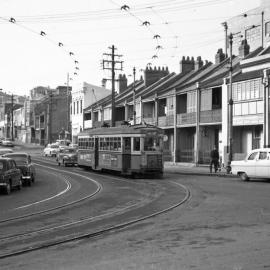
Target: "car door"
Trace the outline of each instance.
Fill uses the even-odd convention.
[[[270,165],[269,154],[266,150],[261,150],[257,156],[256,159],[256,165],[255,169],[256,177],[269,178],[269,170]]]
[[[9,172],[8,172],[10,177],[12,181],[12,186],[17,186],[19,183],[18,172],[15,162],[13,160],[9,160],[8,163]]]
[[[259,153],[258,151],[254,151],[256,152],[252,152],[247,158],[244,166],[245,167],[244,170],[248,176],[254,176],[252,177],[256,176],[256,171],[257,161],[256,159]]]

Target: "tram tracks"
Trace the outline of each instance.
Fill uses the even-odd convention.
[[[92,198],[102,191],[102,185],[93,179],[89,177],[82,175],[77,174],[79,173],[69,172],[69,174],[76,175],[86,179],[93,182],[96,186],[97,187],[95,191],[79,199],[66,203],[63,204],[59,206],[53,207],[50,208],[45,210],[33,212],[22,215],[1,220],[0,219],[0,224],[1,224],[22,219],[40,215],[46,214],[50,212],[54,212],[54,211],[63,209],[70,206],[80,203],[88,199]],[[31,205],[33,205],[36,203],[32,203],[30,204],[15,208],[15,210],[25,208]],[[70,182],[66,180],[67,181],[68,189],[70,189]],[[38,203],[40,203],[46,201],[46,199],[43,200]],[[49,168],[52,170],[56,170],[57,169]],[[38,166],[42,166],[45,167],[42,165],[38,164]]]
[[[83,218],[62,224],[55,224],[54,226],[41,228],[37,230],[21,232],[16,235],[6,235],[0,239],[0,259],[11,257],[37,250],[63,244],[69,242],[87,238],[91,238],[121,229],[143,221],[165,213],[181,205],[190,200],[191,196],[190,190],[181,184],[174,182],[168,182],[172,187],[167,191],[174,191],[175,193],[171,198],[175,199],[170,202],[166,202],[166,193],[163,197],[153,198],[151,202],[137,203],[119,209],[115,211],[110,211],[106,213],[94,216],[83,217]],[[179,201],[179,192],[183,193],[184,196]],[[157,202],[161,205],[165,207],[157,207]],[[178,187],[179,191],[175,191]]]

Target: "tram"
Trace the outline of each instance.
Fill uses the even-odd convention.
[[[163,172],[163,157],[162,153],[163,145],[163,130],[157,127],[148,125],[135,125],[133,126],[105,127],[86,130],[78,134],[78,166],[90,168],[94,170],[103,170],[116,171],[124,175],[144,175],[149,174],[158,176],[162,176]]]

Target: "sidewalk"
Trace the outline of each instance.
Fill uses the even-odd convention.
[[[198,175],[213,176],[228,177],[237,178],[237,176],[235,175],[229,174],[227,173],[225,168],[221,168],[221,170],[216,173],[215,172],[211,173],[210,174],[209,165],[201,165],[197,166],[193,163],[181,163],[165,162],[164,165],[164,172],[167,173],[174,173],[186,175]]]

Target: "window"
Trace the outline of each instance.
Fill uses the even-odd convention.
[[[75,104],[77,103],[73,102],[73,113],[75,116]]]
[[[134,137],[133,140],[133,151],[140,151],[140,138],[138,137]]]
[[[156,151],[160,149],[160,142],[158,137],[147,136],[146,138],[145,136],[144,143],[144,151]]]
[[[80,113],[82,113],[82,100],[80,100]]]
[[[72,103],[70,106],[70,113],[72,116]]]
[[[265,23],[265,35],[269,35],[270,33],[270,20],[269,22]]]
[[[79,114],[79,101],[77,101],[77,114]]]
[[[121,151],[121,138],[119,137],[107,137],[105,138],[100,138],[99,141],[99,148],[100,150],[113,151]]]
[[[248,158],[248,160],[254,160],[258,153],[259,152],[255,152],[251,154],[250,155]]]
[[[259,160],[263,160],[267,159],[267,152],[260,152],[259,155]]]
[[[84,114],[84,119],[87,120],[91,120],[91,112],[87,113]]]

